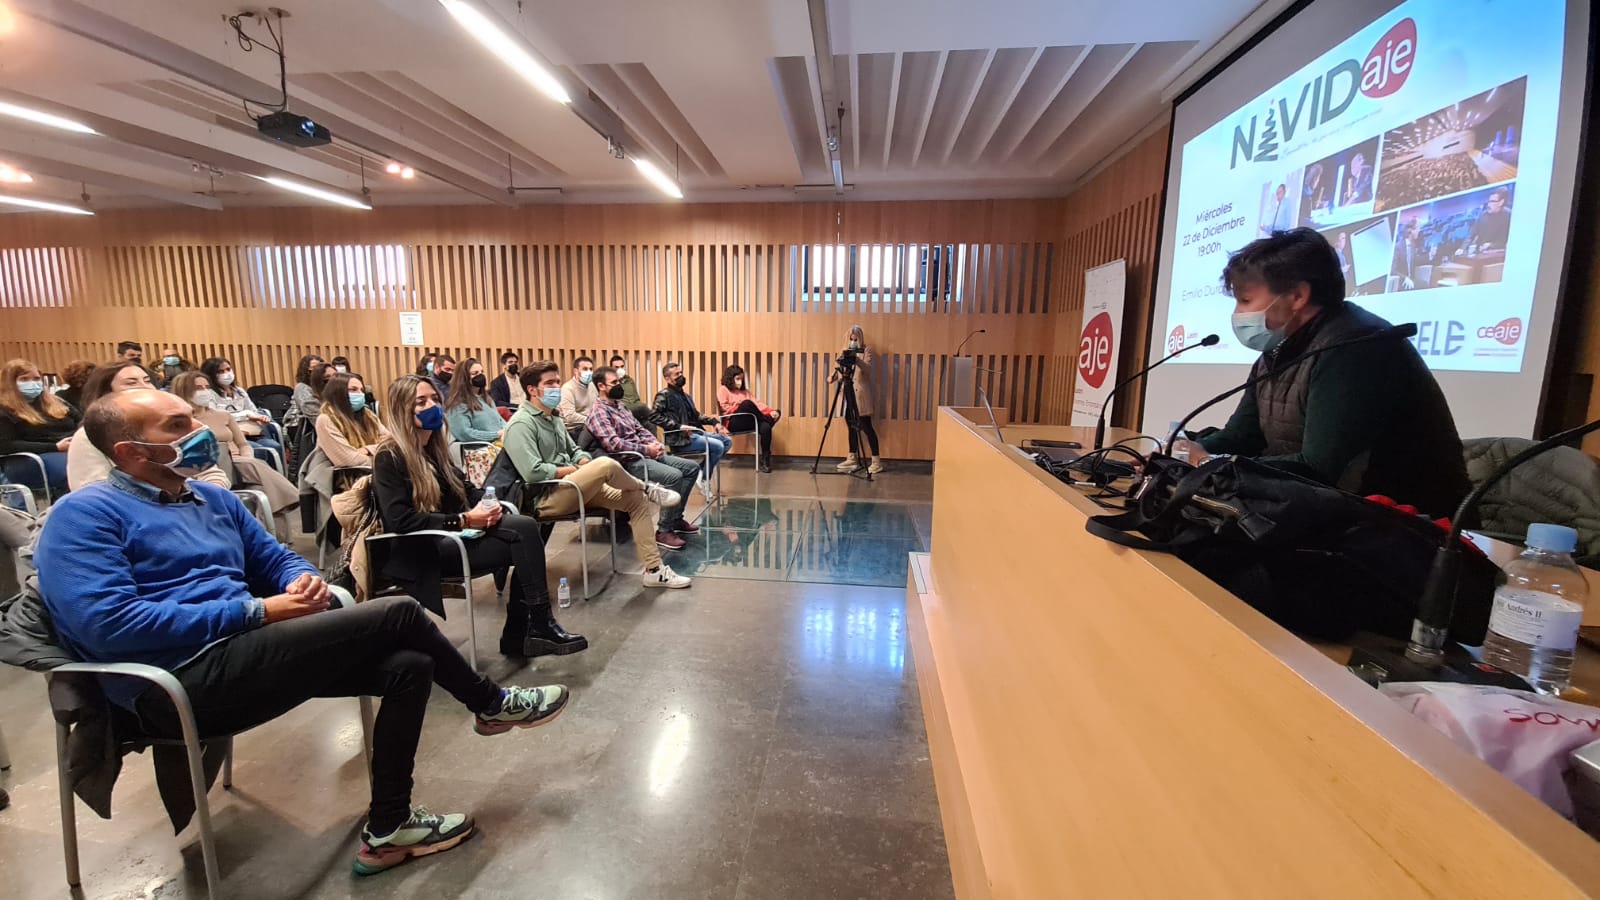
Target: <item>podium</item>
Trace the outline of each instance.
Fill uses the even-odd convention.
[[[947,394],[944,405],[956,407],[976,407],[976,370],[975,359],[971,356],[955,356],[951,358],[947,378]]]

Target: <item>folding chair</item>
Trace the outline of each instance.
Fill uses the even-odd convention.
[[[586,519],[604,516],[610,523],[610,571],[600,589],[605,590],[614,575],[619,573],[616,560],[616,536],[618,527],[615,510],[592,512],[587,510],[579,487],[572,482],[561,479],[552,479],[534,483],[527,487],[548,488],[552,490],[572,489],[578,502],[576,511],[567,515],[553,517],[541,516],[536,513],[537,501],[532,504],[532,511],[526,513],[548,528],[560,522],[574,522],[578,524],[582,562],[583,588],[582,600],[592,600],[590,585]],[[544,533],[548,538],[548,530]]]
[[[3,471],[5,463],[14,460],[31,462],[38,469],[41,488],[44,499],[43,508],[47,508],[52,504],[53,499],[49,483],[48,471],[42,457],[38,454],[27,452],[18,452],[0,456],[0,471]]]
[[[752,438],[753,448],[754,492],[756,496],[760,496],[760,471],[761,467],[760,436],[757,417],[754,413],[746,412],[737,412],[717,416],[725,427],[730,420],[740,417],[746,417],[750,419],[751,430],[747,432],[733,433],[730,437],[739,437],[747,434]],[[720,466],[717,471],[717,494],[721,496]]]
[[[163,669],[138,663],[70,663],[45,672],[47,681],[66,674],[113,675],[137,678],[161,689],[173,703],[178,715],[182,732],[182,740],[155,739],[151,743],[185,747],[195,805],[195,820],[199,829],[208,895],[219,898],[220,874],[201,755],[201,739],[187,693],[175,676]],[[71,721],[63,721],[69,711],[53,709],[56,725],[57,763],[64,857],[67,880],[70,887],[79,888],[81,883],[74,797],[68,775],[68,739]],[[371,737],[374,714],[370,696],[358,697],[363,735],[363,748],[369,780],[372,748]],[[232,734],[214,736],[228,742],[222,775],[224,789],[232,787]]]

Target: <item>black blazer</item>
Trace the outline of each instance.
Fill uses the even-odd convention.
[[[446,530],[446,521],[472,508],[481,498],[481,493],[456,469],[470,496],[463,498],[447,490],[442,491],[440,511],[428,513],[416,509],[412,496],[412,480],[404,459],[391,447],[385,447],[376,454],[373,461],[372,492],[385,533],[402,534],[433,529]],[[440,585],[441,573],[438,553],[419,553],[415,543],[402,544],[384,541],[371,545],[370,568],[397,583],[426,608],[444,616]],[[442,472],[435,466],[435,475],[442,487],[445,482]]]

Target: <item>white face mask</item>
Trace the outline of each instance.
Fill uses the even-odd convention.
[[[208,388],[196,391],[193,398],[196,405],[203,407],[210,407],[218,401],[218,397],[216,393]]]
[[[217,374],[218,382],[223,386],[231,386],[234,382],[235,378],[234,373],[230,372],[224,372]]]
[[[627,377],[627,371],[625,367],[617,367],[615,370],[619,378],[619,379]]]

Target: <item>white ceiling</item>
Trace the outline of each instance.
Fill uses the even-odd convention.
[[[1256,6],[1259,0],[988,0],[825,0],[829,70],[818,71],[808,0],[523,0],[487,0],[553,65],[574,97],[616,121],[607,129],[633,154],[652,157],[681,180],[687,200],[822,198],[833,194],[825,130],[836,124],[847,197],[866,199],[1059,196],[1166,112],[1159,94]],[[306,201],[244,176],[282,174],[355,194],[366,182],[375,206],[445,203],[652,202],[663,199],[574,112],[536,92],[476,45],[436,0],[285,0],[290,107],[331,128],[333,146],[299,151],[259,139],[236,94],[272,101],[277,96],[277,59],[264,48],[243,52],[222,16],[255,7],[240,0],[0,0],[0,100],[43,108],[91,123],[101,135],[80,136],[0,118],[0,160],[35,174],[36,183],[10,192],[74,201],[86,190],[94,207],[290,205]],[[405,182],[379,171],[390,158],[415,167],[419,177]],[[794,191],[796,185],[825,185],[818,194]],[[821,91],[831,82],[833,101],[824,110]]]

